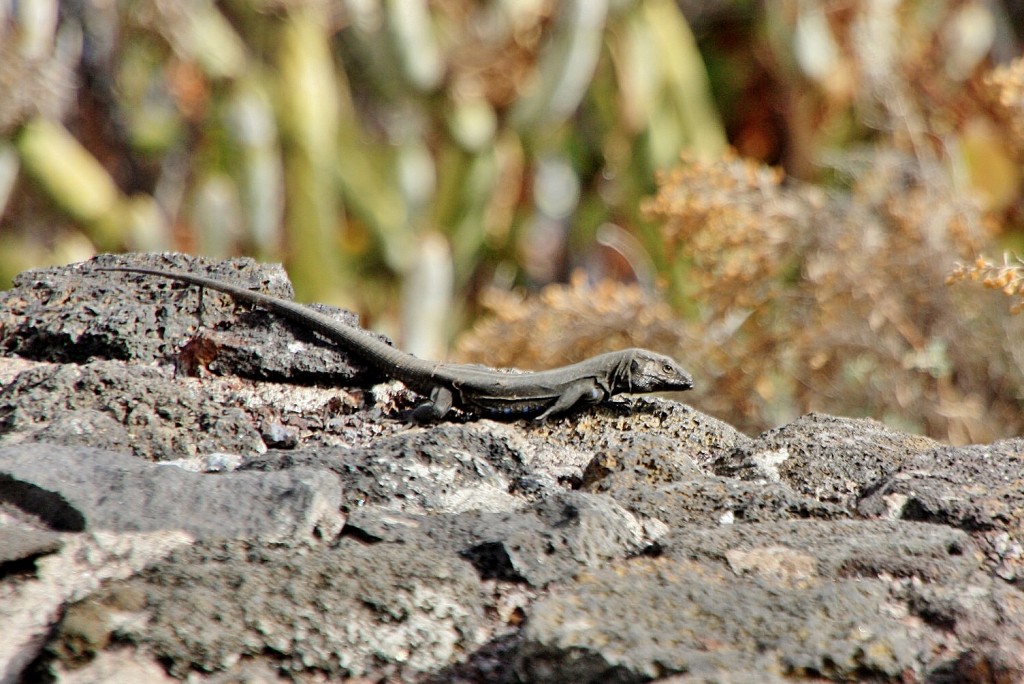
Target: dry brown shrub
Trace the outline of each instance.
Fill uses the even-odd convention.
[[[995,264],[981,255],[970,266],[959,262],[947,278],[947,284],[953,284],[966,281],[978,282],[987,289],[998,290],[1004,295],[1015,299],[1014,303],[1010,306],[1009,311],[1013,316],[1024,311],[1024,260],[1018,258],[1014,264],[1008,254],[1004,256],[1003,265]]]
[[[996,289],[1011,297],[1011,308],[1021,308],[1024,267],[1010,259],[1000,266],[978,257],[983,252],[1001,251],[994,239],[1012,240],[1024,211],[1024,58],[993,69],[995,50],[979,52],[963,39],[988,10],[978,3],[875,3],[832,0],[820,4],[767,4],[780,20],[795,12],[822,12],[826,22],[820,36],[833,42],[836,57],[829,71],[813,78],[798,74],[789,56],[793,36],[779,27],[775,68],[791,141],[788,164],[809,178],[829,162],[829,190],[788,180],[778,170],[733,157],[707,163],[690,159],[658,178],[658,190],[645,206],[645,217],[657,227],[660,244],[647,243],[650,252],[659,251],[669,289],[663,294],[686,314],[675,338],[649,344],[691,366],[698,384],[689,399],[697,406],[753,433],[811,410],[872,417],[954,443],[981,442],[1022,433],[1024,413],[1024,316],[1012,317],[985,288]],[[522,349],[573,350],[578,320],[570,311],[544,312],[547,302],[519,299]],[[489,331],[483,326],[471,338],[482,361],[516,330]],[[573,293],[573,305],[597,315],[586,292],[563,286],[551,290]],[[987,287],[945,287],[947,280],[979,283]],[[631,341],[642,342],[643,331],[630,329]],[[609,325],[637,326],[624,317]],[[509,354],[502,362],[515,365],[518,357]],[[532,325],[550,315],[550,324]]]
[[[524,367],[548,367],[626,345],[649,346],[674,355],[693,369],[698,384],[690,399],[696,406],[753,433],[812,410],[876,417],[893,425],[957,443],[986,441],[1021,432],[1024,385],[1021,318],[1012,318],[985,300],[985,291],[944,287],[951,261],[974,253],[986,238],[985,222],[976,207],[942,185],[940,174],[923,170],[919,161],[891,152],[874,155],[847,193],[825,194],[819,189],[786,182],[777,171],[731,157],[710,164],[689,159],[659,180],[659,191],[645,207],[648,218],[662,227],[665,254],[672,263],[686,265],[686,287],[697,312],[678,325],[666,305],[633,285],[616,284],[551,286],[535,299],[500,292],[488,295],[487,307],[494,313],[461,341],[460,350],[464,359]]]
[[[671,351],[679,349],[683,338],[681,324],[669,306],[653,294],[636,285],[607,281],[591,284],[579,273],[569,283],[546,286],[536,297],[495,289],[483,293],[482,303],[487,313],[470,332],[462,336],[457,347],[457,355],[460,361],[526,369],[544,369],[575,362],[600,353],[635,346]]]
[[[665,224],[668,249],[676,244],[674,225],[688,225],[698,236],[679,244],[681,257],[690,259],[703,282],[699,294],[703,311],[694,324],[695,337],[717,339],[707,358],[715,360],[716,395],[709,408],[753,430],[808,410],[873,416],[903,427],[955,442],[982,441],[1020,432],[1020,401],[1024,388],[1019,353],[1020,328],[971,292],[951,292],[943,286],[951,259],[972,255],[987,238],[986,222],[975,206],[945,185],[945,175],[913,158],[890,151],[873,155],[847,193],[834,193],[824,202],[816,189],[779,183],[768,189],[749,182],[735,193],[744,209],[736,222],[709,221],[703,203],[709,194],[698,180],[722,178],[724,165],[750,176],[749,165],[732,159],[708,165],[688,161],[692,171],[682,185],[667,177],[647,209],[651,218]],[[758,248],[763,247],[759,263],[766,264],[739,281],[711,277],[719,266]],[[743,319],[739,325],[727,325],[728,319]],[[726,195],[717,201],[736,206]],[[680,199],[699,194],[694,203]]]
[[[1008,63],[997,67],[985,73],[982,82],[982,90],[984,98],[990,104],[992,116],[998,121],[1001,129],[1010,134],[1006,137],[1013,142],[1014,156],[1019,159],[1024,153],[1024,99],[1024,58],[1018,58]]]

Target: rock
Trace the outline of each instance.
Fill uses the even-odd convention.
[[[59,530],[105,530],[119,532],[143,532],[180,529],[197,538],[250,538],[273,539],[288,537],[336,536],[343,522],[338,512],[341,494],[337,479],[330,473],[303,469],[272,473],[229,473],[209,475],[188,472],[176,467],[149,464],[126,455],[91,449],[35,443],[0,449],[0,502],[15,505]]]
[[[127,451],[131,449],[134,440],[124,425],[109,414],[93,408],[63,410],[54,410],[52,420],[37,423],[38,429],[31,430],[31,441],[47,442],[71,446],[86,446],[97,447],[115,451]],[[43,408],[38,400],[41,395],[35,392],[28,392],[24,398],[26,407]],[[26,411],[18,411],[20,418],[26,418]],[[12,394],[18,391],[13,389]]]
[[[875,577],[882,576],[913,577],[932,582],[966,580],[978,569],[981,556],[967,533],[946,526],[892,522],[840,520],[831,522],[810,520],[734,525],[717,528],[680,528],[662,538],[659,551],[661,555],[683,560],[707,560],[724,561],[736,575],[782,576],[772,566],[799,557],[807,561],[807,577],[834,580],[852,577]]]
[[[643,528],[635,518],[606,496],[571,492],[552,495],[519,510],[498,512],[473,510],[453,515],[409,515],[377,506],[358,509],[352,512],[344,530],[366,539],[409,542],[415,540],[456,553],[472,563],[482,578],[527,583],[535,587],[542,587],[551,582],[568,578],[583,570],[596,567],[639,551],[645,543]]]
[[[44,365],[21,373],[0,394],[0,445],[51,439],[67,445],[79,444],[114,449],[130,444],[139,455],[158,460],[167,460],[218,451],[236,451],[242,453],[258,453],[267,450],[250,416],[241,407],[226,405],[205,389],[207,382],[190,389],[156,368],[126,365],[113,361],[100,361],[81,365]]]
[[[743,669],[717,669],[713,672],[701,674],[681,674],[658,679],[656,684],[750,684],[754,682],[758,684],[791,684],[793,679],[763,670]]]
[[[587,491],[608,493],[630,511],[673,527],[696,523],[712,525],[789,519],[850,517],[841,508],[797,493],[787,485],[779,482],[751,483],[731,478],[709,476],[704,474],[690,454],[680,449],[677,441],[655,433],[624,433],[616,440],[609,437],[584,471],[582,486]]]
[[[395,674],[410,674],[438,669],[456,662],[479,643],[483,601],[473,569],[455,556],[412,545],[379,544],[367,545],[346,537],[335,546],[311,545],[288,541],[271,545],[244,541],[202,542],[176,553],[134,578],[113,584],[68,611],[83,616],[75,633],[63,629],[52,648],[60,654],[69,653],[68,643],[81,643],[82,630],[143,648],[168,665],[171,675],[180,678],[197,671],[216,672],[232,668],[241,661],[266,662],[281,672],[313,671],[330,679],[363,676],[387,668]]]
[[[624,488],[616,487],[608,492],[626,509],[645,518],[656,520],[671,528],[695,524],[712,526],[757,522],[810,519],[836,519],[847,518],[851,515],[841,507],[799,494],[783,483],[754,483],[722,477],[701,475],[688,480],[650,487]]]
[[[893,473],[876,484],[860,501],[858,509],[862,514],[899,519],[947,523],[966,530],[1003,529],[1019,533],[1024,522],[1024,439],[1012,439],[985,445],[962,447],[939,447],[909,458]]]
[[[50,675],[48,668],[41,662],[39,675],[23,676],[26,668],[37,659],[46,643],[54,638],[54,627],[66,613],[66,608],[70,602],[78,601],[99,589],[104,582],[131,576],[153,561],[166,555],[173,549],[191,542],[192,538],[180,530],[143,533],[114,533],[100,530],[85,534],[65,534],[59,551],[37,558],[33,576],[15,575],[0,583],[0,682],[45,681]]]
[[[680,450],[676,441],[660,434],[640,432],[621,435],[618,439],[607,438],[585,469],[581,485],[584,489],[597,492],[634,489],[688,480],[703,474],[696,462],[690,455]]]
[[[299,439],[299,432],[294,426],[287,426],[278,421],[271,421],[266,424],[261,432],[261,437],[266,445],[273,448],[289,449],[294,448],[298,445]]]
[[[54,553],[61,548],[62,542],[59,535],[43,530],[20,527],[9,524],[0,524],[0,578],[17,568],[23,567],[25,564],[17,564],[13,561],[21,561],[30,560],[43,555]],[[4,483],[0,479],[0,492],[4,487]]]
[[[547,497],[523,510],[497,513],[474,511],[463,513],[442,531],[436,528],[430,536],[445,547],[455,538],[460,556],[470,560],[483,577],[525,582],[538,588],[558,580],[567,579],[585,569],[597,567],[639,551],[645,541],[643,528],[635,518],[607,496],[567,492]]]
[[[785,483],[799,493],[823,502],[837,504],[852,510],[863,488],[897,469],[906,458],[937,446],[933,440],[896,431],[874,420],[842,418],[812,413],[784,426],[766,432],[751,443],[741,445],[713,460],[714,474],[747,480]]]
[[[265,266],[250,259],[214,260],[167,253],[150,255],[100,256],[85,264],[41,269],[18,275],[11,290],[0,293],[0,350],[31,359],[80,363],[101,360],[148,362],[175,359],[182,370],[195,372],[200,365],[216,372],[258,379],[342,386],[369,386],[381,380],[380,372],[350,363],[347,354],[335,344],[320,341],[314,333],[259,309],[242,314],[228,296],[210,291],[200,295],[202,289],[151,276],[95,271],[94,267],[136,266],[196,273],[254,288],[288,299],[294,295],[281,265]],[[348,324],[357,324],[355,315],[325,306],[320,310]],[[197,336],[198,325],[208,326],[208,331]]]
[[[398,429],[398,425],[369,424],[355,416],[337,414],[353,410],[337,390],[268,384],[256,385],[231,378],[174,378],[167,370],[101,360],[83,365],[40,364],[20,372],[8,385],[0,389],[0,446],[36,441],[131,451],[150,460],[169,461],[204,458],[216,453],[252,456],[264,452],[280,431],[268,431],[268,425],[278,425],[292,437],[302,443],[368,441]],[[326,429],[327,423],[341,422],[339,429]]]
[[[631,560],[618,566],[584,574],[534,604],[518,655],[517,671],[526,681],[638,682],[679,672],[699,677],[740,672],[764,672],[770,677],[819,677],[831,680],[912,678],[925,681],[938,672],[962,671],[962,664],[978,658],[1006,672],[1022,673],[1020,649],[1024,627],[1022,596],[979,572],[978,555],[966,534],[946,527],[918,523],[810,522],[741,525],[680,531],[662,540],[660,557]],[[953,607],[938,608],[943,599],[952,600],[957,588],[970,588]]]
[[[790,589],[769,589],[749,580],[737,580],[726,567],[660,558],[632,562],[625,566],[581,576],[575,584],[535,604],[525,630],[517,669],[523,680],[535,682],[641,682],[669,674],[686,672],[700,675],[753,669],[777,676],[784,674],[841,679],[898,677],[905,665],[913,662],[912,638],[896,619],[879,619],[878,614],[888,599],[883,584],[850,581]]]
[[[941,447],[907,458],[897,470],[873,485],[858,503],[857,511],[864,516],[943,523],[971,532],[987,553],[995,571],[1003,579],[1019,582],[1024,576],[1024,439],[1010,439],[991,444],[962,447]]]
[[[396,381],[365,391],[373,376],[314,334],[221,296],[156,278],[96,272],[88,264],[33,272],[0,297],[0,353],[24,355],[0,357],[0,684],[19,681],[186,680],[209,684],[243,681],[533,682],[627,682],[872,681],[965,682],[1024,681],[1024,538],[1024,439],[963,448],[946,447],[869,421],[812,414],[752,439],[726,424],[667,398],[622,398],[542,423],[493,421],[455,414],[439,425],[412,427],[397,419],[415,398]],[[92,264],[170,265],[290,296],[283,272],[244,260],[219,262],[174,255],[99,256]],[[321,308],[346,322],[347,313]]]
[[[428,429],[415,429],[382,438],[370,446],[350,449],[330,448],[289,451],[270,451],[245,463],[241,470],[274,470],[301,467],[331,470],[341,479],[344,489],[344,508],[350,511],[367,504],[384,504],[409,513],[450,512],[480,508],[492,510],[506,510],[523,505],[513,495],[517,480],[528,472],[521,452],[498,433],[473,425],[442,424]]]
[[[750,438],[723,422],[699,412],[685,404],[654,398],[638,398],[627,400],[617,400],[582,412],[570,414],[558,421],[534,427],[527,436],[535,451],[535,460],[545,463],[547,469],[558,474],[560,480],[577,485],[584,481],[584,472],[596,455],[633,454],[641,458],[645,450],[663,453],[666,445],[672,444],[671,466],[664,464],[657,467],[686,469],[691,463],[703,467],[718,454],[750,443]]]
[[[133,649],[118,648],[96,653],[94,658],[81,666],[72,668],[58,667],[55,671],[56,679],[59,684],[95,684],[99,683],[124,684],[135,682],[149,684],[173,684],[176,680],[167,675],[163,666],[154,659],[142,656]],[[236,681],[267,682],[278,681],[272,671],[247,673],[253,675],[250,679]]]

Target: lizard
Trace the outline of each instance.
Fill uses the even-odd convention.
[[[130,273],[161,277],[227,294],[237,302],[259,306],[274,314],[291,320],[342,346],[352,354],[430,400],[413,410],[413,420],[419,423],[439,422],[454,406],[475,415],[510,418],[531,417],[538,422],[576,407],[603,403],[616,394],[690,390],[693,386],[692,377],[671,357],[641,348],[632,348],[600,354],[573,364],[542,371],[497,370],[484,366],[436,362],[422,359],[390,345],[359,328],[347,325],[300,303],[195,274],[139,267],[96,267],[96,270]]]

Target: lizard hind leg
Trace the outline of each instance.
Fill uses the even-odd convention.
[[[412,418],[415,423],[422,424],[432,423],[440,420],[449,412],[453,405],[453,396],[450,390],[442,386],[436,386],[431,392],[429,401],[418,406],[412,413]]]
[[[606,399],[606,393],[594,383],[593,379],[588,378],[569,385],[544,412],[534,418],[534,422],[541,423],[553,415],[565,412],[578,403],[589,404],[595,404]]]

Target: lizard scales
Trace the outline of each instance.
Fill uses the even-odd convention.
[[[101,267],[96,270],[132,273],[161,277],[225,293],[237,301],[260,306],[277,315],[288,318],[345,347],[348,351],[416,392],[430,397],[430,401],[416,409],[413,416],[419,423],[440,420],[454,406],[477,414],[513,417],[533,415],[542,420],[576,406],[600,403],[617,394],[688,390],[692,388],[692,377],[671,358],[645,349],[634,348],[601,354],[567,366],[537,372],[505,372],[480,366],[442,363],[421,359],[384,343],[365,331],[342,323],[302,304],[195,274],[138,267]]]

